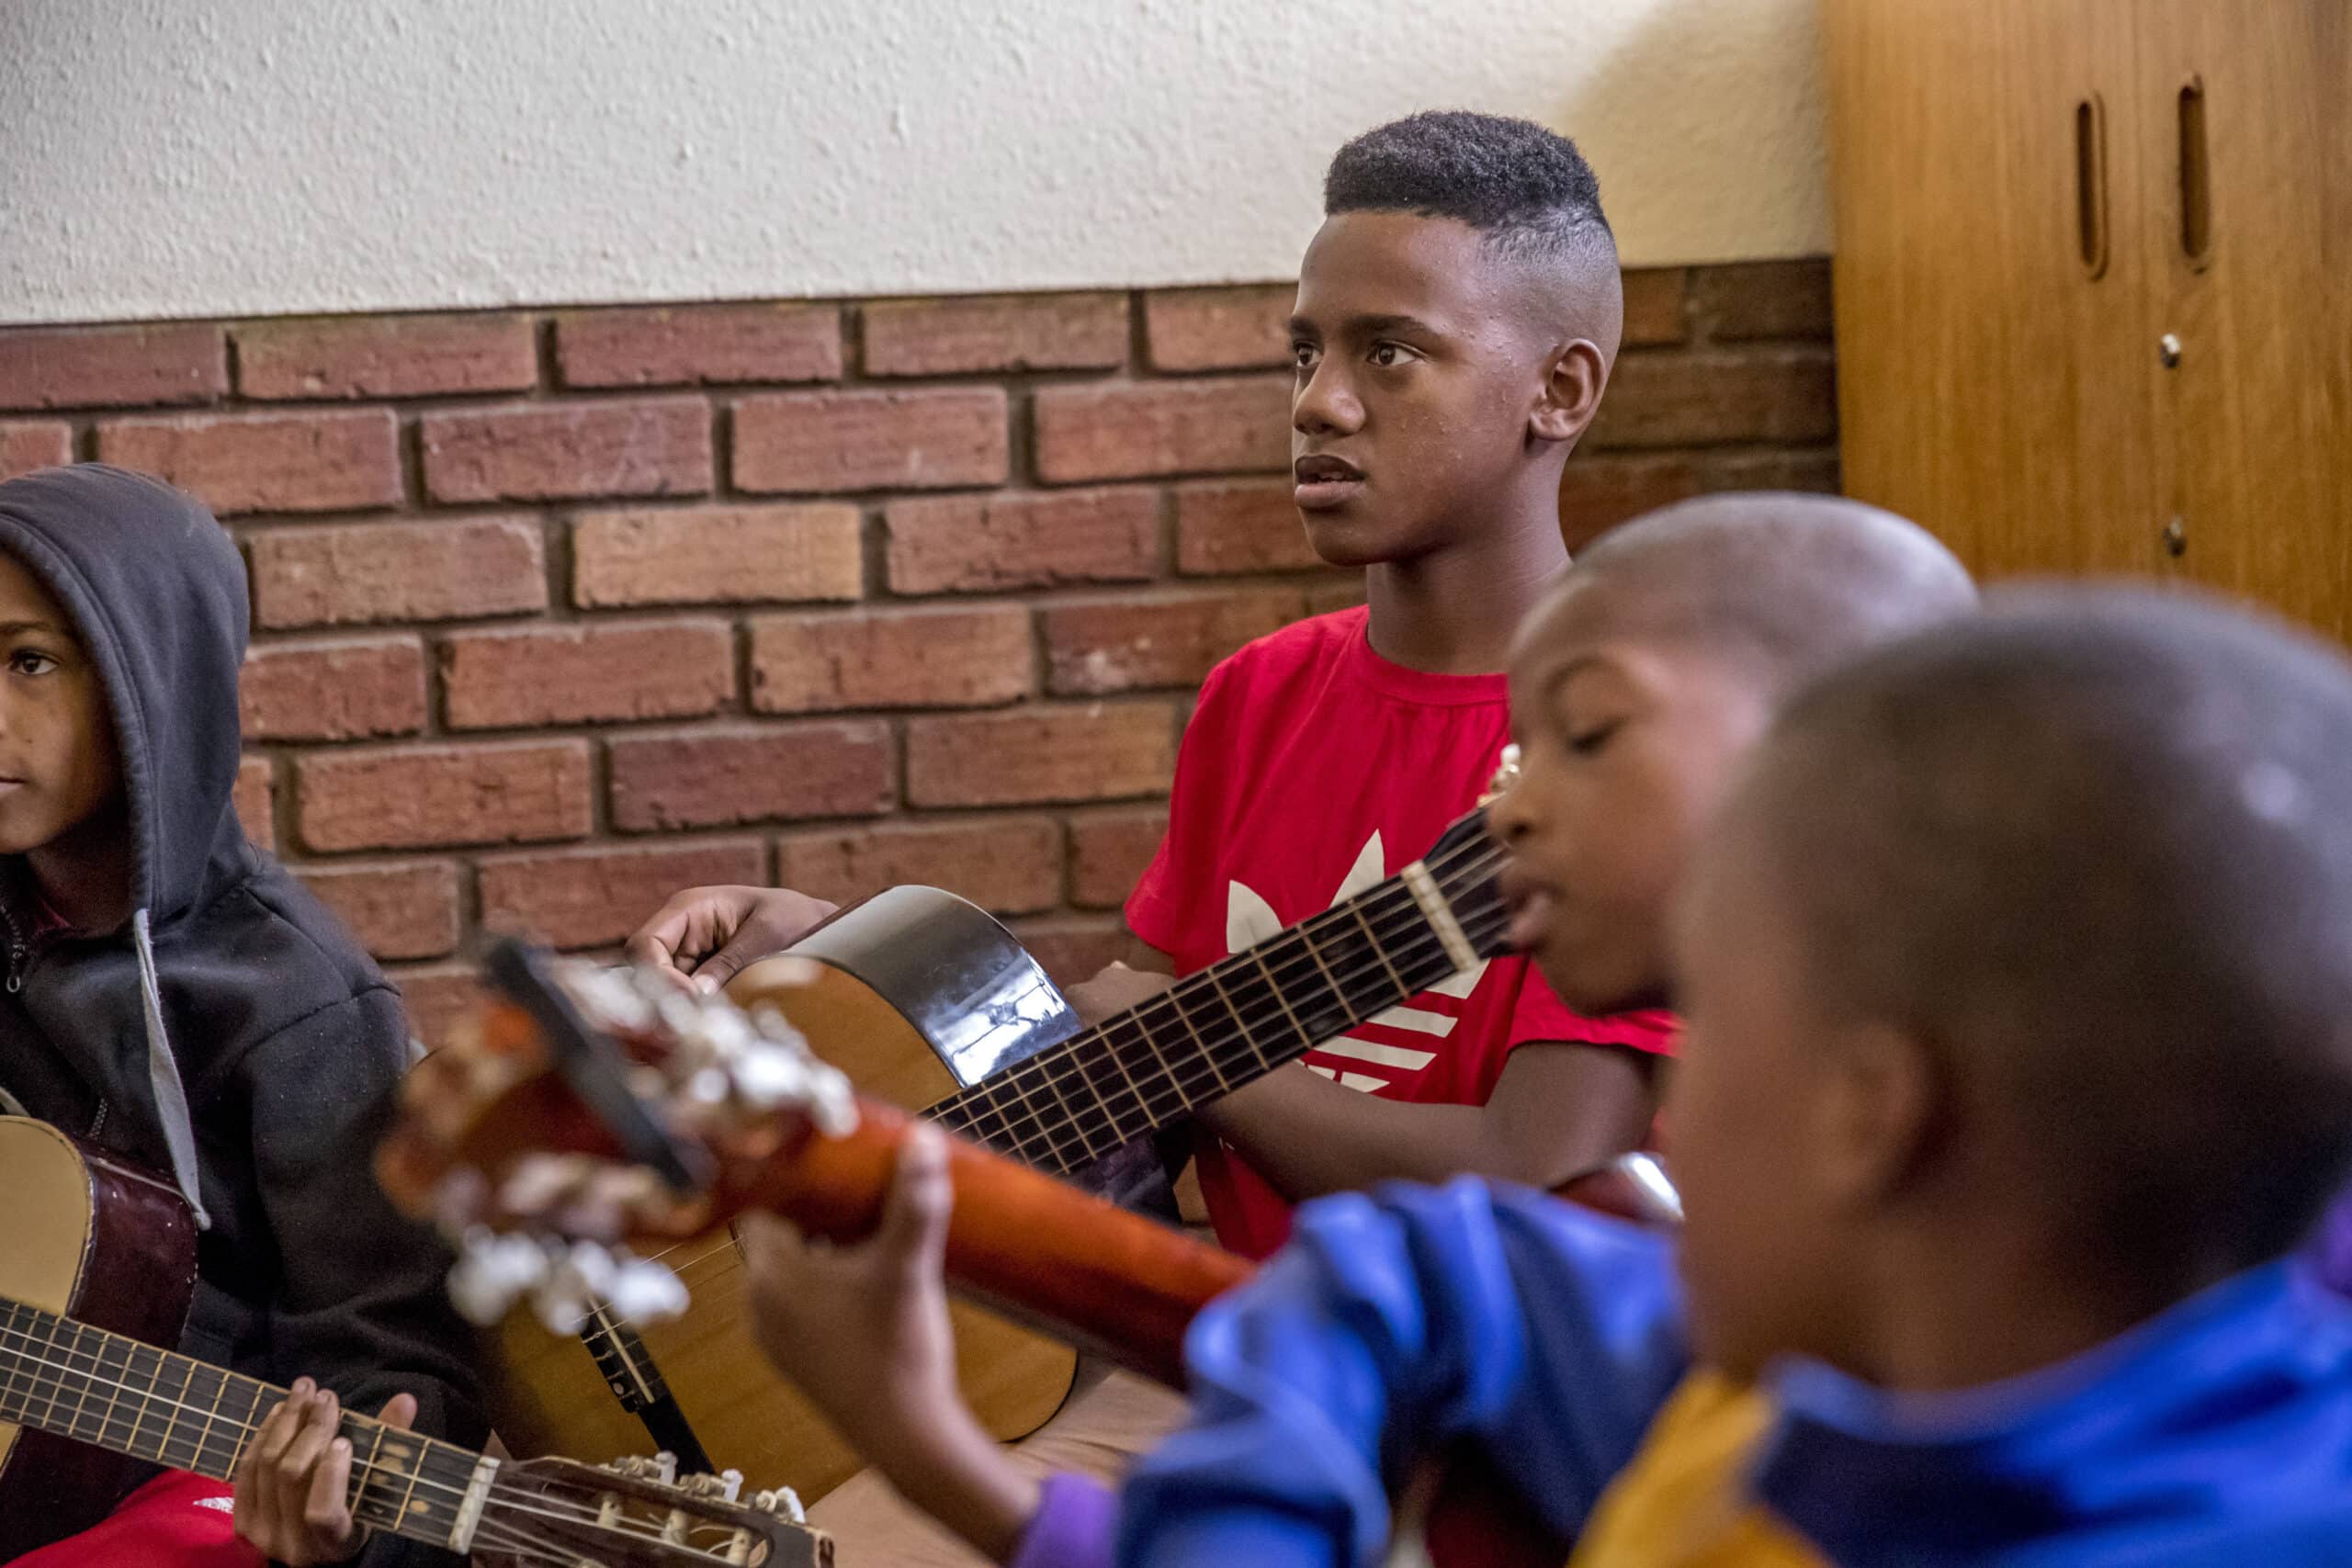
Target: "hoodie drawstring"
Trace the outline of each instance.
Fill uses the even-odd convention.
[[[149,1078],[178,1189],[188,1203],[199,1230],[209,1229],[209,1219],[198,1194],[197,1160],[191,1114],[164,1026],[148,909],[141,908],[133,913],[132,929],[140,972],[148,1052]]]

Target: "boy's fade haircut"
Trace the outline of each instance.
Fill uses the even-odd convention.
[[[1325,179],[1326,217],[1362,211],[1389,211],[1454,220],[1482,232],[1494,254],[1537,262],[1587,264],[1604,258],[1613,271],[1617,260],[1613,234],[1602,209],[1597,176],[1571,140],[1532,121],[1465,111],[1425,111],[1380,126],[1347,142],[1332,159]]]
[[[2015,1114],[2050,1207],[2091,1267],[2254,1266],[2301,1243],[2352,1168],[2352,669],[2341,650],[2278,623],[2196,599],[2109,588],[2020,592],[2001,607],[1847,663],[1806,687],[1783,711],[1730,820],[1752,832],[1799,931],[1810,997],[1830,1015],[1890,1024],[1928,1043],[1967,1093]]]

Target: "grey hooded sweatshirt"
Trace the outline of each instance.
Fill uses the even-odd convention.
[[[307,1374],[369,1414],[399,1391],[418,1397],[420,1430],[472,1446],[483,1438],[470,1334],[447,1304],[442,1280],[449,1259],[435,1236],[397,1215],[370,1175],[375,1136],[407,1059],[409,1033],[397,993],[338,923],[288,873],[248,842],[232,802],[241,753],[238,682],[249,626],[244,570],[234,545],[203,506],[157,480],[100,465],[76,465],[0,482],[0,550],[28,569],[67,612],[104,684],[119,741],[132,849],[131,919],[116,930],[38,932],[22,863],[0,862],[6,946],[0,1005],[0,1089],[15,1107],[174,1179],[201,1215],[197,1295],[180,1348],[192,1356],[279,1383]],[[359,1559],[368,1568],[450,1560],[384,1536]]]

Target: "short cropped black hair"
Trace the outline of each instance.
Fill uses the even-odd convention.
[[[1752,832],[1799,932],[1813,999],[1830,1013],[1896,1026],[1938,1049],[1963,1097],[2016,1117],[2052,1212],[2094,1260],[2129,1269],[2191,1258],[2246,1268],[2301,1242],[2352,1169],[2352,667],[2332,645],[2230,607],[2140,590],[2043,590],[1841,666],[1786,705],[1724,823],[1727,833]]]
[[[1513,256],[1544,257],[1615,246],[1593,171],[1570,139],[1528,120],[1463,111],[1425,111],[1379,127],[1346,143],[1332,160],[1324,181],[1326,216],[1362,211],[1394,211],[1455,220],[1483,232],[1496,250]]]

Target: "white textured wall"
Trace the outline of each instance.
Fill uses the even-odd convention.
[[[1820,252],[1828,243],[1813,0],[0,0],[0,321],[62,321],[766,296],[912,293],[1240,280],[1288,276],[1316,220],[1320,167],[1347,135],[1415,107],[1464,106],[1523,114],[1572,132],[1592,156],[1630,263],[1709,261]]]

